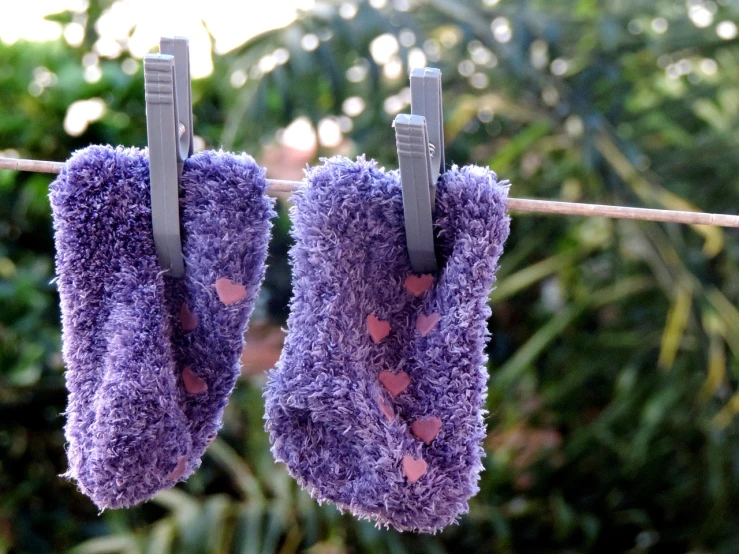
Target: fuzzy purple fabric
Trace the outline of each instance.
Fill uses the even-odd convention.
[[[485,346],[487,340],[488,298],[510,225],[506,210],[508,187],[489,170],[477,167],[453,168],[442,175],[438,188],[435,221],[437,251],[443,263],[436,276],[412,276],[406,247],[399,173],[380,171],[372,161],[333,158],[309,172],[305,183],[293,198],[293,294],[287,339],[278,366],[270,372],[266,392],[266,428],[270,435],[273,455],[319,501],[329,501],[354,514],[400,530],[436,532],[468,511],[467,500],[477,492],[485,432],[484,411],[487,378]]]
[[[102,509],[132,506],[188,477],[199,467],[201,456],[220,428],[222,413],[237,378],[244,331],[263,277],[274,202],[265,196],[265,173],[249,156],[210,151],[198,153],[186,161],[180,184],[180,215],[186,273],[184,279],[165,278],[158,265],[152,231],[147,151],[93,145],[74,154],[49,189],[54,219],[57,281],[61,299],[63,351],[69,395],[65,430],[69,468],[65,476],[76,480],[80,489]]]

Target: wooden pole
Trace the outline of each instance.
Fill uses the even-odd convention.
[[[508,198],[509,211],[591,217],[604,217],[608,218],[666,222],[686,224],[695,224],[739,228],[739,216],[735,215],[715,214],[698,212],[678,211],[577,203],[531,199]],[[0,169],[48,173],[59,173],[64,164],[59,162],[5,158],[0,157]],[[293,181],[268,179],[268,194],[287,193],[294,191],[299,182]]]

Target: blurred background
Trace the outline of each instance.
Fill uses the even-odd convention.
[[[288,203],[282,198],[270,248],[269,270],[248,334],[241,378],[226,411],[224,428],[195,476],[140,508],[98,514],[92,503],[58,475],[66,470],[62,415],[66,402],[61,355],[58,299],[53,283],[53,243],[47,188],[53,176],[0,171],[0,552],[147,553],[362,553],[595,552],[736,553],[739,545],[739,231],[707,227],[515,214],[492,301],[487,453],[480,491],[460,523],[433,537],[381,530],[311,500],[271,458],[262,418],[261,389],[281,347],[290,294]],[[513,183],[511,196],[732,213],[739,207],[739,0],[347,0],[271,0],[267,2],[25,0],[4,6],[0,29],[0,155],[60,161],[90,143],[146,145],[142,58],[167,33],[191,38],[196,147],[246,150],[267,166],[270,177],[300,178],[304,166],[330,154],[366,154],[390,168],[397,167],[392,121],[396,113],[409,111],[408,69],[430,65],[443,70],[447,162],[485,164]]]

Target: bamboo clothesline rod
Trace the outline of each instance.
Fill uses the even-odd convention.
[[[508,198],[508,207],[510,211],[591,217],[605,217],[610,218],[706,225],[739,228],[739,215],[716,214],[697,212],[667,210],[566,202],[548,200]],[[0,157],[0,169],[46,173],[59,173],[64,164],[60,162],[42,161]],[[267,179],[267,194],[286,193],[294,191],[299,182],[286,180]]]

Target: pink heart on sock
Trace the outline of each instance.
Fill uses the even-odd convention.
[[[187,458],[184,456],[179,456],[177,461],[177,465],[173,471],[170,475],[169,478],[176,481],[180,479],[184,474],[186,470]]]
[[[428,315],[419,315],[416,322],[416,328],[422,336],[428,335],[436,326],[440,320],[440,315],[437,311],[433,313]]]
[[[378,343],[388,336],[391,328],[389,323],[386,321],[378,319],[373,313],[367,316],[366,322],[368,331],[374,343]]]
[[[182,372],[182,378],[185,389],[189,394],[200,394],[206,392],[208,389],[207,383],[190,369],[187,365]]]
[[[193,330],[197,327],[198,321],[198,316],[191,312],[187,303],[183,303],[181,307],[180,314],[181,325],[184,331],[188,332]]]
[[[392,421],[395,415],[392,407],[385,399],[380,396],[377,400],[378,405],[381,411],[388,421]]]
[[[394,374],[385,370],[379,374],[379,380],[390,394],[394,397],[396,397],[402,393],[410,384],[410,377],[406,372],[402,371],[397,374]]]
[[[225,277],[221,277],[216,281],[215,286],[219,298],[224,305],[231,305],[236,303],[243,299],[246,295],[246,288],[241,283],[236,283]]]
[[[427,462],[421,458],[416,459],[411,456],[407,455],[402,458],[403,473],[407,478],[409,483],[414,483],[427,472]]]
[[[424,274],[419,276],[415,275],[411,275],[405,280],[404,285],[407,291],[416,297],[420,296],[433,285],[434,277],[430,274]]]
[[[441,419],[435,416],[425,418],[415,421],[411,425],[411,431],[415,437],[422,441],[426,444],[430,444],[437,436],[442,426]]]

